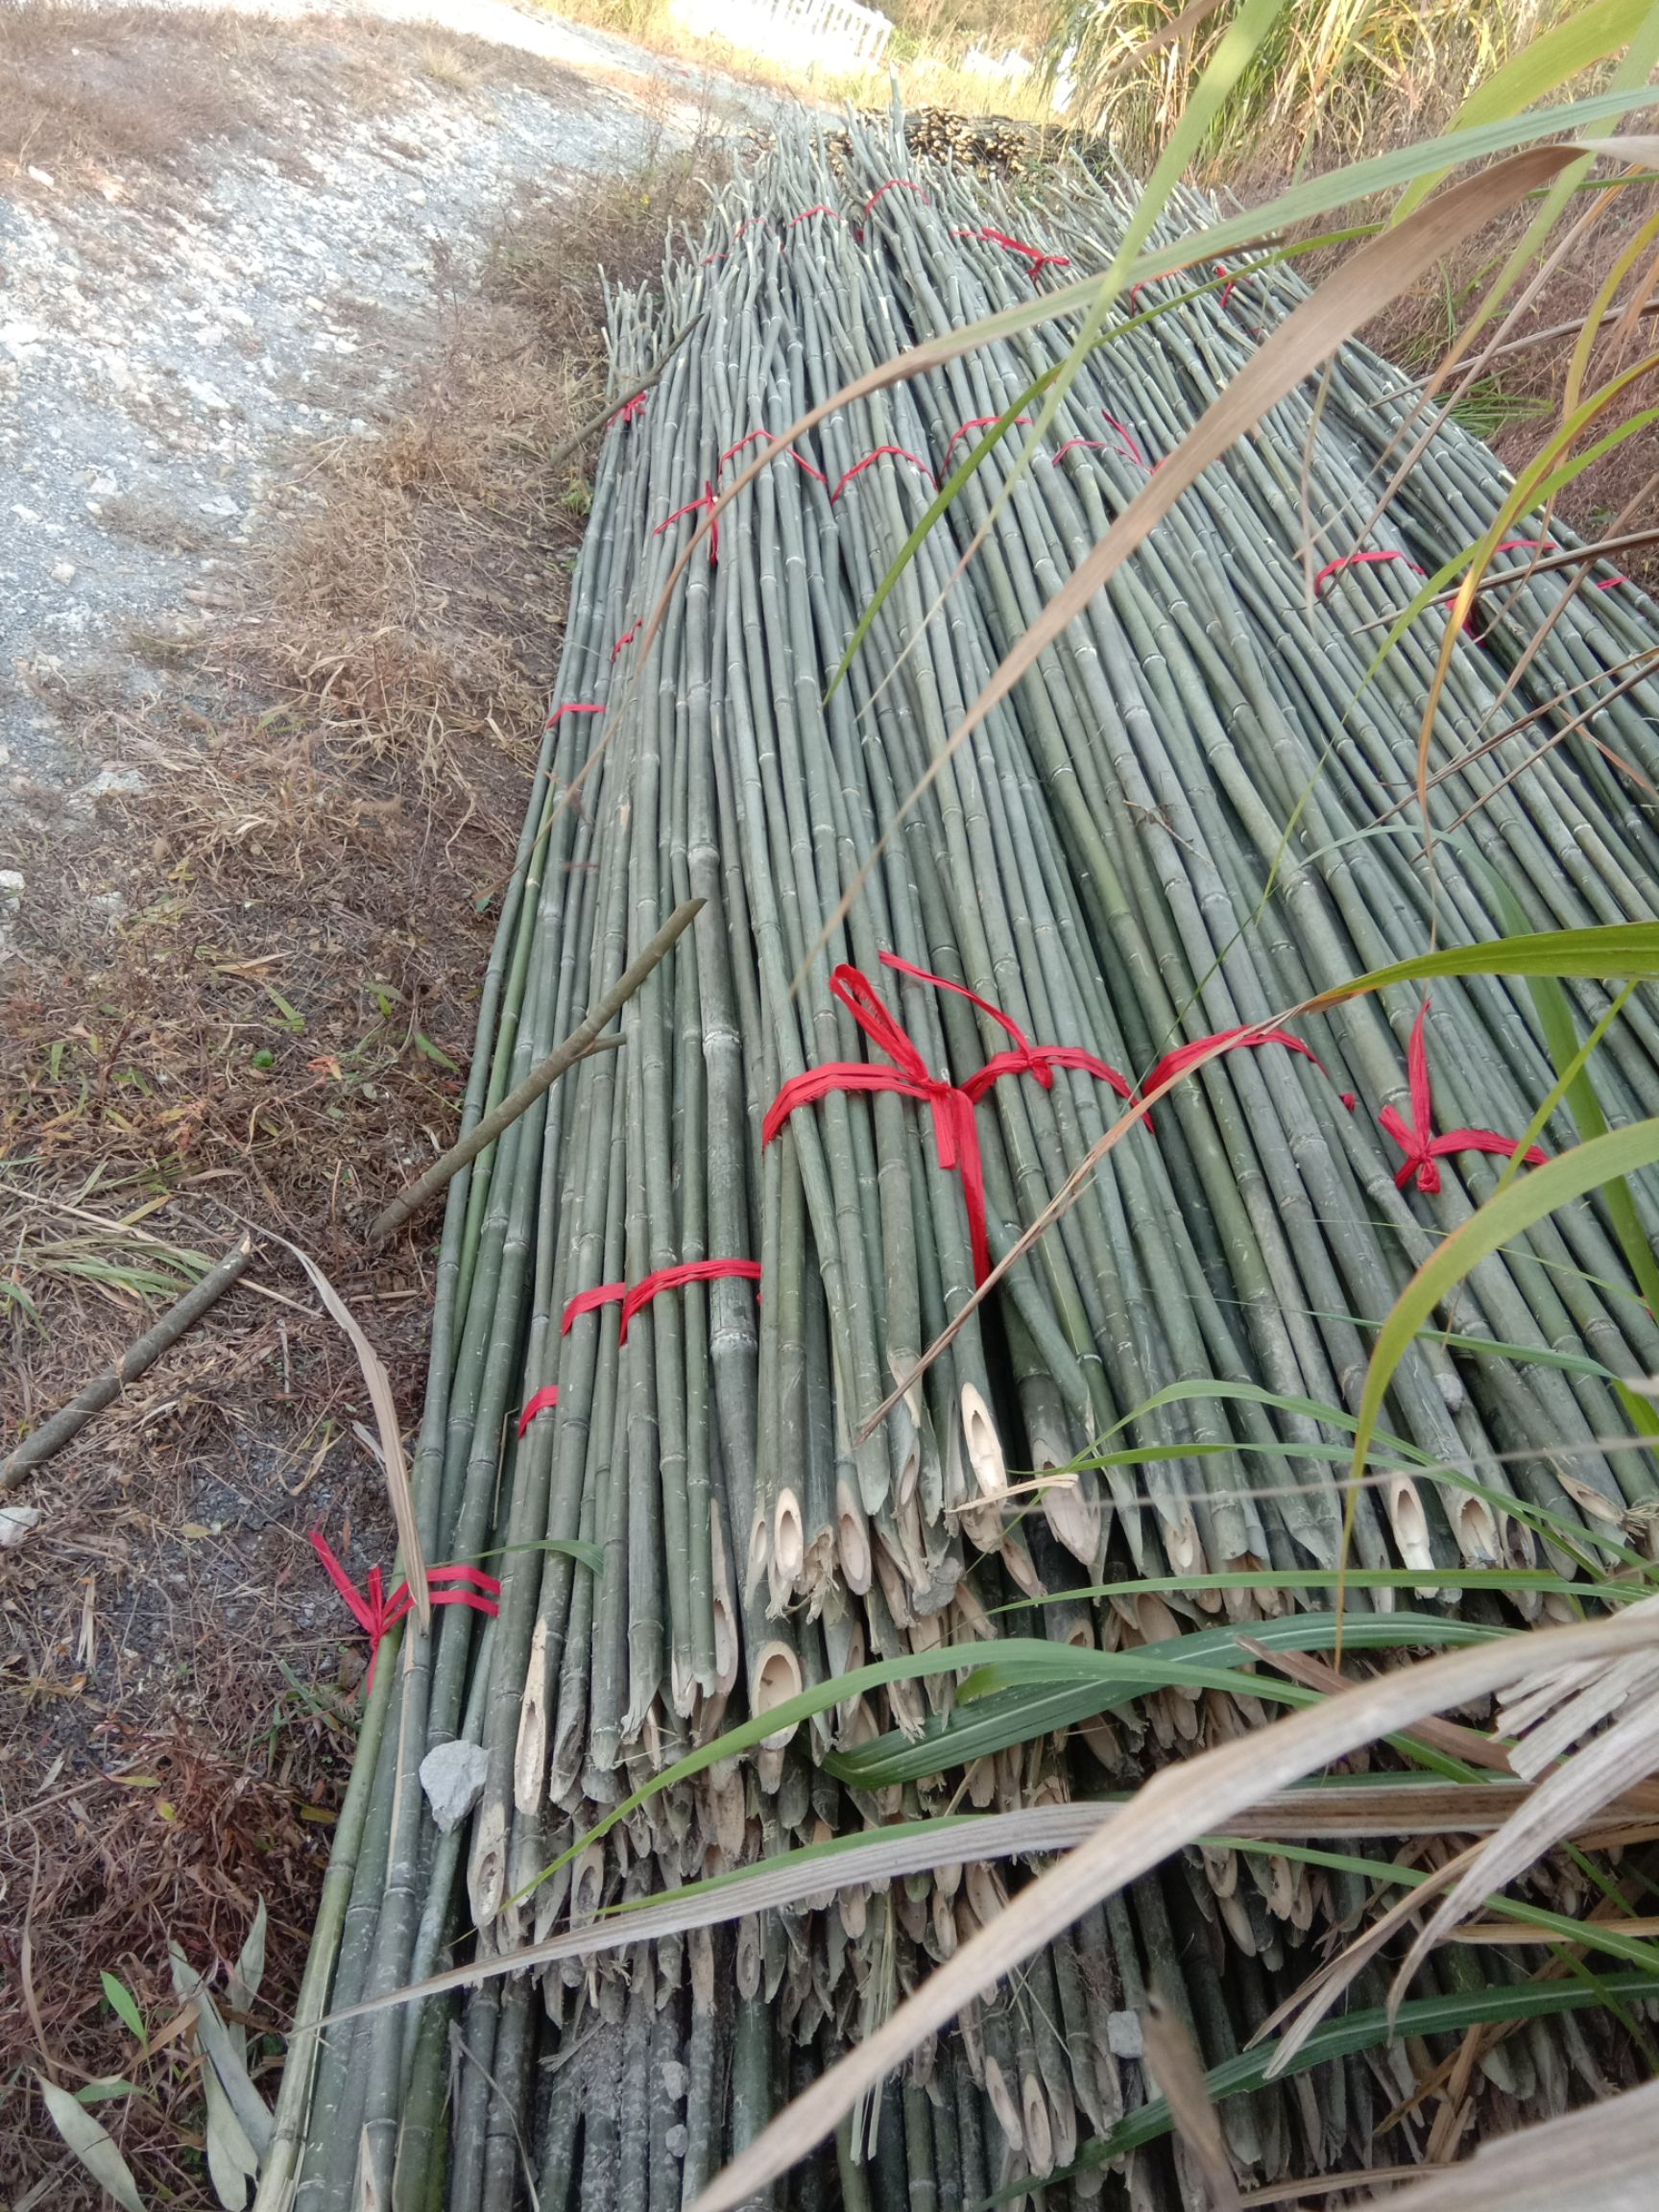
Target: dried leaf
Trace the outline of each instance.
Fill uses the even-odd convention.
[[[50,2116],[62,2139],[99,2184],[127,2212],[146,2212],[133,2177],[114,2142],[96,2119],[68,2092],[36,2074],[36,2082]]]
[[[1628,1617],[1506,1639],[1402,1668],[1156,1774],[1092,1838],[1030,1884],[927,1978],[892,2016],[782,2111],[697,2198],[694,2212],[733,2212],[822,2141],[863,2096],[961,2008],[1069,1927],[1082,1913],[1200,1836],[1224,1832],[1230,1819],[1266,1795],[1433,1712],[1498,1691],[1544,1667],[1612,1659],[1659,1645],[1659,1621]]]
[[[1648,2083],[1540,2126],[1525,2128],[1487,2144],[1468,2163],[1426,2176],[1376,2201],[1393,2212],[1558,2212],[1567,2204],[1576,2212],[1648,2212],[1653,2202],[1655,2159],[1659,2159],[1659,2083]]]
[[[1144,2057],[1171,2114],[1173,2124],[1201,2174],[1208,2193],[1210,2212],[1238,2212],[1239,2195],[1217,2114],[1207,2088],[1203,2064],[1180,2015],[1166,1999],[1154,1993],[1142,2015]]]
[[[323,1271],[309,1256],[286,1239],[279,1239],[297,1256],[312,1281],[325,1308],[351,1342],[371,1397],[387,1484],[414,1613],[422,1634],[430,1631],[431,1611],[424,1558],[401,1435],[389,1376],[373,1345]]]

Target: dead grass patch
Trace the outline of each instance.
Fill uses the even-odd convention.
[[[307,449],[233,608],[139,639],[149,697],[55,698],[92,757],[139,765],[150,788],[74,815],[48,792],[20,795],[0,825],[0,862],[26,876],[0,1019],[0,1452],[138,1334],[190,1253],[218,1256],[245,1219],[276,1227],[317,1255],[386,1360],[406,1425],[419,1418],[436,1216],[373,1257],[359,1241],[367,1215],[452,1136],[498,884],[516,838],[586,501],[588,454],[553,472],[546,454],[594,410],[602,353],[598,263],[626,281],[650,274],[699,157],[515,208],[477,293],[457,280],[442,345],[384,434]],[[146,2066],[102,1994],[101,1970],[118,1974],[153,2023],[171,2019],[166,1936],[202,1965],[234,1956],[259,1894],[272,1913],[271,1961],[255,2029],[276,2029],[292,2004],[348,1756],[362,1641],[315,1570],[304,1533],[321,1523],[357,1579],[394,1549],[379,1475],[351,1430],[369,1415],[357,1364],[290,1261],[263,1253],[254,1274],[22,1493],[46,1518],[0,1561],[0,2167],[10,2190],[64,2212],[99,2202],[50,2129],[30,2080],[126,2076],[139,2093],[99,2107],[152,2203],[207,2208],[198,2085],[181,2038]]]
[[[55,185],[95,183],[115,194],[132,169],[176,177],[193,174],[204,148],[230,140],[290,163],[292,124],[298,115],[314,124],[345,115],[397,114],[405,106],[412,77],[467,97],[504,84],[521,84],[574,106],[589,97],[581,78],[537,56],[441,28],[331,14],[273,18],[224,8],[89,5],[87,0],[18,0],[0,12],[0,181],[27,193],[41,171]]]

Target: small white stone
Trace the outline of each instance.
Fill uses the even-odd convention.
[[[663,2092],[670,2102],[677,2103],[683,2101],[688,2091],[689,2076],[686,2067],[680,2061],[671,2058],[664,2061],[660,2070]]]
[[[93,497],[103,498],[116,494],[118,488],[116,477],[105,470],[98,470],[92,475],[88,489]]]
[[[1113,2056],[1127,2059],[1140,2059],[1143,2055],[1143,2037],[1141,2018],[1137,2012],[1125,2010],[1109,2011],[1107,2022],[1107,2038],[1109,2050]]]
[[[15,911],[19,909],[26,885],[25,878],[16,870],[5,869],[0,871],[0,903]]]
[[[15,517],[26,525],[38,525],[42,518],[38,512],[21,503],[13,503],[12,510]]]
[[[76,565],[66,560],[54,563],[51,572],[53,579],[57,582],[65,586],[73,582],[77,573]]]
[[[436,1824],[442,1833],[449,1834],[473,1808],[482,1793],[489,1766],[489,1755],[482,1747],[456,1739],[433,1748],[422,1761],[419,1769],[421,1783],[429,1802]]]
[[[185,376],[181,381],[187,393],[202,406],[210,412],[221,413],[228,411],[232,403],[214,387],[205,381]]]
[[[18,1545],[43,1516],[41,1508],[24,1505],[0,1507],[0,1549]]]
[[[26,171],[29,178],[37,183],[50,188],[55,184],[55,178],[42,168],[32,165]]]
[[[146,780],[138,769],[107,762],[98,774],[74,794],[72,804],[88,804],[106,796],[141,794],[147,789]]]
[[[39,325],[20,320],[0,325],[0,345],[15,358],[21,360],[45,342],[46,333]]]

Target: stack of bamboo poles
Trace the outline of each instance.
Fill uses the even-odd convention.
[[[545,742],[484,990],[468,1124],[527,1074],[688,898],[701,912],[620,1017],[621,1048],[584,1060],[453,1184],[439,1254],[430,1384],[413,1477],[426,1558],[499,1571],[498,1615],[455,1607],[381,1653],[301,2007],[309,2020],[781,1849],[930,1810],[1053,1805],[1252,1723],[1251,1702],[1176,1685],[1026,1742],[1019,1697],[956,1708],[950,1672],[857,1695],[659,1794],[585,1846],[596,1819],[720,1729],[876,1659],[1022,1634],[1112,1650],[1242,1624],[1298,1648],[1296,1599],[1232,1588],[1089,1597],[1099,1580],[1335,1568],[1341,1455],[1375,1322],[1433,1243],[1489,1192],[1503,1161],[1434,1138],[1467,1125],[1516,1139],[1554,1079],[1526,992],[1496,978],[1360,999],[1182,1080],[924,1374],[910,1370],[1167,1053],[1439,942],[1644,916],[1659,843],[1641,777],[1659,775],[1659,688],[1629,672],[1651,611],[1631,591],[1532,577],[1455,650],[1433,751],[1434,874],[1411,800],[1431,624],[1365,680],[1382,619],[1495,507],[1503,482],[1482,447],[1445,430],[1367,538],[1387,439],[1411,403],[1386,367],[1354,349],[1210,472],[959,753],[941,749],[1004,652],[1300,290],[1284,272],[1168,279],[1086,364],[1030,470],[1011,485],[1016,428],[923,543],[833,690],[854,628],[940,480],[1068,342],[1051,324],[838,409],[724,511],[656,613],[689,536],[755,448],[892,352],[1106,260],[1126,197],[1076,175],[1017,198],[854,123],[838,156],[786,136],[724,196],[709,237],[668,262],[660,293],[613,301],[614,389],[630,391],[686,327],[660,382],[606,434]],[[262,2204],[350,2205],[672,2207],[1001,1902],[1005,1873],[981,1863],[820,1895],[782,1911],[367,2014],[294,2043]],[[1230,2056],[1366,1895],[1353,1872],[1225,1850],[1191,1854],[1082,1923],[926,2056],[789,2202],[946,2206],[1055,2172],[1149,2094],[1135,2017],[1149,1983],[1168,1990],[1209,2063]],[[1449,1340],[1415,1346],[1390,1393],[1388,1479],[1358,1494],[1358,1559],[1424,1572],[1575,1562],[1576,1532],[1643,1515],[1655,1489],[1612,1380],[1659,1368],[1659,1335],[1599,1207],[1580,1205],[1475,1271]],[[1371,2161],[1374,2125],[1412,2085],[1404,2055],[1358,2052],[1224,2108],[1234,2158],[1259,2178]],[[1593,2025],[1565,2019],[1488,2052],[1479,2091],[1508,2115],[1555,2111],[1615,2063]],[[1659,1019],[1633,999],[1596,1056],[1613,1123],[1659,1099]],[[483,1791],[464,1824],[440,1834],[421,1795],[421,1758],[455,1740],[480,1747]],[[1198,2202],[1180,2156],[1132,2160],[1128,2202]],[[1493,1953],[1435,1955],[1446,1990],[1514,1971]],[[1097,2168],[1042,2200],[1097,2196]],[[1607,999],[1574,986],[1583,1028]]]

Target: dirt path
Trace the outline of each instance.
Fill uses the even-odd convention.
[[[509,865],[587,503],[589,459],[545,464],[601,389],[599,270],[637,282],[659,262],[664,223],[696,212],[701,132],[747,114],[752,96],[499,0],[382,0],[367,12],[24,4],[0,15],[0,1454],[119,1351],[247,1221],[281,1232],[320,1260],[386,1361],[407,1431],[420,1412],[433,1222],[371,1256],[363,1222],[452,1131],[498,883]],[[252,1276],[0,1513],[0,2209],[60,2212],[103,2202],[52,2128],[33,2080],[132,2082],[95,2106],[151,2204],[213,2205],[190,2040],[175,2033],[168,1938],[204,1967],[234,1957],[261,1897],[272,1921],[257,2029],[279,2030],[291,2003],[351,1740],[366,1651],[306,1542],[321,1526],[359,1582],[394,1550],[358,1363],[282,1248],[265,1244]],[[130,1992],[160,2050],[146,2057],[107,1996],[106,1973]],[[282,2050],[275,2032],[253,2045],[268,2087]]]

